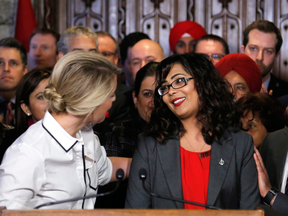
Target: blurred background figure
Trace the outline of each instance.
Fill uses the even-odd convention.
[[[236,106],[241,116],[242,125],[242,129],[252,136],[254,141],[254,145],[259,148],[265,136],[269,133],[284,128],[287,123],[284,114],[285,110],[281,106],[280,102],[276,99],[266,93],[257,93],[253,94],[248,94],[239,99],[236,103]]]
[[[136,76],[134,90],[132,94],[135,107],[138,111],[139,115],[145,122],[149,122],[150,120],[151,113],[154,108],[154,94],[156,86],[156,73],[157,65],[160,63],[154,62],[150,62],[139,70]]]
[[[207,33],[203,27],[197,23],[193,21],[187,21],[184,21],[176,23],[170,31],[169,39],[169,43],[171,51],[176,54],[182,54],[186,53],[193,52],[194,46],[197,40],[203,36],[207,34]]]
[[[222,38],[216,35],[209,34],[203,36],[199,39],[197,41],[195,44],[194,51],[196,53],[200,53],[208,55],[210,59],[214,65],[220,61],[224,56],[230,53],[228,45],[226,41]]]
[[[132,73],[133,85],[135,80],[137,72],[144,66],[148,63],[151,62],[159,62],[163,60],[165,58],[163,50],[161,46],[156,42],[148,39],[144,39],[142,40],[141,40],[132,47],[131,52],[131,63]]]
[[[52,70],[57,61],[58,50],[57,49],[57,44],[59,40],[60,36],[60,34],[50,29],[37,29],[31,34],[30,39],[29,47],[28,60],[28,69],[29,71],[36,67],[43,69],[47,69]]]
[[[97,33],[96,31],[98,42],[98,52],[102,55],[108,59],[116,66],[118,66],[119,54],[119,47],[118,43],[114,37],[108,32],[102,31],[98,31]],[[116,92],[122,93],[125,94],[128,90],[129,92],[130,88],[118,80],[117,84],[117,88]],[[118,96],[119,95],[116,95],[116,99]]]
[[[74,26],[67,29],[62,33],[60,38],[57,44],[58,52],[58,57],[59,59],[65,55],[66,54],[72,51],[79,50],[87,51],[96,53],[98,50],[98,44],[97,37],[96,33],[89,28],[90,27],[78,26]]]
[[[15,106],[15,98],[17,86],[20,80],[25,73],[27,73],[27,56],[25,48],[20,42],[13,38],[4,38],[0,40],[0,121],[4,124],[11,125],[15,124],[14,110]]]
[[[81,50],[94,53],[98,52],[98,43],[97,34],[88,27],[79,26],[75,26],[69,28],[64,31],[59,40],[58,44],[59,58],[63,57],[67,53],[77,50]],[[126,98],[123,94],[119,92],[119,86],[116,91],[116,99],[113,103],[112,108],[109,110],[105,121],[112,122],[120,122],[130,118],[129,107],[127,104]]]
[[[229,54],[223,57],[215,66],[219,73],[223,77],[231,84],[232,88],[232,92],[236,100],[237,100],[250,92],[255,93],[260,92],[262,83],[262,79],[260,71],[256,64],[251,58],[244,54],[232,53],[234,54]]]
[[[134,45],[138,42],[143,39],[150,39],[148,35],[144,33],[140,32],[134,32],[125,36],[121,43],[120,44],[120,58],[122,66],[122,69],[124,73],[124,78],[121,78],[120,81],[125,83],[128,87],[129,86],[133,87],[134,82],[132,73],[131,64],[131,50]]]
[[[98,52],[110,60],[113,64],[117,66],[118,65],[119,55],[119,48],[118,43],[114,37],[108,32],[102,31],[98,31],[97,33],[96,31],[98,42]]]
[[[16,106],[15,110],[16,124],[16,129],[17,137],[24,133],[28,128],[30,126],[44,117],[45,113],[47,109],[47,103],[44,99],[43,93],[45,88],[48,84],[51,73],[50,71],[45,69],[35,68],[28,73],[23,76],[19,83],[16,93]]]
[[[282,96],[288,94],[288,83],[276,77],[271,71],[273,71],[273,67],[278,58],[283,41],[282,36],[280,31],[275,24],[269,21],[265,20],[257,20],[252,23],[246,27],[243,33],[243,44],[241,47],[241,52],[247,55],[255,61],[261,72],[262,77],[263,91],[271,93],[276,99]]]

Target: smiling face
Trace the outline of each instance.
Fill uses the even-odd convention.
[[[231,70],[224,78],[231,84],[233,91],[234,98],[237,100],[242,97],[246,95],[246,94],[250,92],[249,88],[246,82],[238,73],[233,70]]]
[[[261,144],[263,140],[267,134],[267,131],[264,125],[262,124],[260,119],[258,115],[256,114],[253,118],[253,115],[251,111],[249,111],[249,112],[245,114],[243,118],[241,118],[242,124],[242,128],[249,134],[253,137],[254,145],[258,148]]]
[[[154,108],[154,94],[156,85],[155,81],[156,77],[154,76],[150,76],[148,77],[147,77],[142,81],[138,96],[135,95],[135,92],[133,92],[133,99],[135,106],[137,109],[140,116],[144,121],[148,122],[150,119],[151,113]]]
[[[176,116],[182,121],[193,118],[197,115],[199,107],[198,94],[194,85],[194,80],[192,79],[188,81],[187,80],[187,85],[178,89],[173,89],[171,86],[169,92],[163,96],[163,101]],[[162,86],[171,84],[174,81],[185,77],[187,79],[192,77],[191,75],[186,72],[180,64],[175,64],[171,69],[165,80],[165,81],[162,85]]]

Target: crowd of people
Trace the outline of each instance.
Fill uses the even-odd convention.
[[[2,38],[0,42],[0,205],[12,209],[34,208],[45,203],[80,197],[77,201],[64,202],[45,208],[87,209],[100,208],[161,208],[203,209],[210,208],[233,209],[254,209],[262,203],[280,212],[288,213],[288,146],[287,127],[288,83],[273,75],[273,66],[278,57],[283,41],[280,31],[273,23],[265,20],[259,20],[252,23],[244,30],[241,53],[230,53],[228,43],[219,36],[207,33],[201,25],[192,21],[183,21],[175,24],[169,35],[169,44],[173,55],[165,57],[162,47],[142,32],[134,32],[124,37],[120,44],[108,31],[93,32],[89,27],[76,26],[66,29],[61,35],[49,29],[36,29],[30,37],[30,45],[28,54],[22,44],[13,38]],[[97,194],[112,191],[119,177],[116,173],[120,168],[124,170],[124,180],[117,191],[111,195],[95,198]],[[94,198],[85,198],[94,194]]]

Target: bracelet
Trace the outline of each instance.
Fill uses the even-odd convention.
[[[279,192],[276,188],[272,187],[267,193],[265,197],[263,199],[264,203],[269,206],[270,206],[270,203],[272,200],[277,194]]]

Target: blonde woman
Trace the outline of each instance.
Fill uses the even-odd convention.
[[[123,168],[127,177],[130,159],[124,158],[107,158],[104,148],[100,146],[99,140],[91,129],[94,124],[102,122],[105,118],[105,114],[111,106],[115,98],[117,68],[104,57],[94,53],[76,52],[68,54],[61,58],[55,66],[48,85],[44,92],[44,96],[48,103],[48,108],[43,119],[31,126],[23,135],[19,137],[5,153],[0,170],[0,206],[5,206],[9,209],[33,208],[43,203],[76,197],[96,194],[98,186],[116,180],[115,173],[119,167]],[[87,199],[53,206],[49,208],[86,209],[94,209],[95,199]]]

